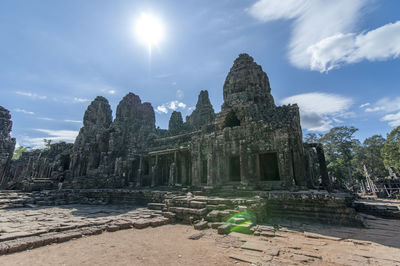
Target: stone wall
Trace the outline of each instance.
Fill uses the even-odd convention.
[[[0,187],[4,187],[9,180],[9,172],[11,164],[11,160],[13,155],[16,142],[15,138],[11,138],[10,134],[12,127],[11,115],[8,110],[0,106]]]

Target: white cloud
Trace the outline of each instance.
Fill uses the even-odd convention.
[[[400,110],[400,97],[390,98],[384,97],[386,98],[383,98],[378,101],[373,105],[374,107],[367,108],[366,107],[365,112],[376,112],[380,111],[387,112],[387,113],[396,111]]]
[[[78,123],[82,123],[83,122],[79,120],[75,120],[65,119],[64,122]]]
[[[358,107],[360,108],[363,108],[371,105],[368,101],[367,103],[362,104]]]
[[[388,121],[388,124],[393,127],[400,126],[400,112],[397,112],[399,113],[385,115],[381,120],[384,121]]]
[[[84,98],[82,98],[74,97],[74,102],[79,103],[88,102],[91,100]]]
[[[311,1],[301,0],[289,0],[285,1],[277,0],[260,0],[247,10],[256,19],[266,22],[281,19],[291,19],[293,28],[289,48],[289,59],[292,64],[297,67],[325,72],[345,64],[354,63],[364,60],[374,61],[379,60],[385,60],[398,57],[400,53],[400,21],[390,23],[371,31],[356,33],[357,23],[362,14],[363,8],[370,0],[338,0],[334,1],[316,0]]]
[[[384,107],[381,107],[377,106],[379,107],[367,108],[366,107],[365,112],[372,112],[383,111],[384,109]]]
[[[174,111],[178,109],[184,110],[186,108],[186,104],[177,100],[176,100],[165,103],[163,104],[159,106],[158,105],[155,111],[160,114],[165,113],[163,114],[167,114],[169,109]]]
[[[53,121],[54,119],[53,118],[43,117],[38,117],[38,119],[48,121]]]
[[[44,146],[44,139],[51,140],[53,144],[54,143],[64,141],[68,143],[72,143],[74,142],[77,135],[78,135],[79,131],[65,130],[54,130],[40,129],[36,129],[34,130],[46,134],[40,137],[33,137],[23,136],[19,138],[20,140],[20,144],[25,147],[36,148],[43,148]]]
[[[298,104],[300,110],[302,127],[303,127],[311,131],[326,131],[333,127],[332,123],[341,123],[340,118],[347,118],[353,114],[347,111],[353,103],[352,99],[340,95],[316,92],[300,94],[282,99],[281,104]]]
[[[388,122],[389,125],[394,127],[400,125],[400,97],[397,97],[393,98],[383,98],[378,101],[373,105],[375,107],[367,108],[366,107],[365,112],[378,112],[382,114],[383,112],[384,116],[381,118],[381,122],[382,121]]]
[[[14,112],[18,112],[31,115],[34,115],[34,112],[28,111],[24,109],[16,108],[12,110],[16,111]]]
[[[27,92],[19,91],[14,92],[19,95],[29,97],[33,99],[38,99],[43,100],[47,99],[47,96],[39,95],[35,93]]]
[[[159,106],[158,105],[155,111],[160,114],[163,113],[167,114],[168,113],[168,109],[163,105]]]

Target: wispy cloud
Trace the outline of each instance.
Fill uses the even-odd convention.
[[[378,101],[370,108],[366,108],[365,111],[366,112],[370,113],[375,112],[379,113],[384,116],[380,120],[386,122],[391,126],[395,127],[400,125],[400,97],[396,97],[394,98],[383,98]]]
[[[72,143],[76,140],[75,139],[79,132],[78,131],[66,130],[56,130],[40,129],[36,129],[34,130],[39,132],[44,133],[44,135],[39,137],[35,137],[23,136],[19,138],[19,144],[25,147],[38,148],[43,148],[44,146],[44,139],[51,140],[53,144],[54,143],[64,141],[68,143]]]
[[[356,27],[365,7],[369,0],[339,0],[333,1],[315,0],[311,1],[303,0],[259,0],[248,9],[249,14],[261,21],[266,22],[283,19],[292,21],[292,33],[289,45],[289,59],[292,64],[297,67],[325,72],[345,64],[355,63],[364,60],[374,61],[379,60],[386,60],[399,57],[400,51],[400,21],[384,25],[374,30],[357,33]]]
[[[35,93],[20,91],[16,91],[15,93],[19,95],[28,97],[34,99],[38,99],[43,100],[47,99],[47,96],[39,95]]]
[[[25,110],[25,109],[16,108],[12,110],[16,111],[14,112],[18,112],[30,115],[34,115],[34,112]]]
[[[364,108],[371,105],[368,101],[367,103],[362,104],[358,107],[360,108]]]
[[[352,99],[340,95],[317,92],[311,92],[313,93],[298,94],[281,100],[281,104],[298,104],[301,115],[301,123],[303,127],[311,131],[326,131],[332,128],[334,123],[340,123],[343,121],[339,118],[347,118],[353,114],[348,111],[353,103]]]
[[[74,97],[74,102],[77,103],[81,103],[88,102],[91,100],[84,98],[82,98]]]
[[[179,109],[183,110],[186,108],[186,104],[177,100],[173,100],[175,101],[171,101],[158,106],[157,107],[155,111],[160,114],[167,114],[169,109],[174,111]]]
[[[75,120],[65,119],[64,122],[77,123],[82,123],[82,121],[80,120]]]
[[[43,117],[38,117],[37,119],[48,121],[53,121],[54,119],[53,118]]]

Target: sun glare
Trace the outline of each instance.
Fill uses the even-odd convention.
[[[151,52],[151,48],[153,45],[157,45],[159,42],[163,40],[165,32],[164,27],[164,26],[160,20],[156,17],[146,13],[142,13],[139,19],[137,20],[136,25],[136,33],[139,40],[144,43],[148,47],[150,52]]]

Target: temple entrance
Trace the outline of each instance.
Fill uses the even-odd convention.
[[[235,112],[232,109],[226,116],[223,127],[231,127],[240,126],[240,121],[237,117]]]
[[[260,179],[262,181],[273,181],[280,180],[277,153],[265,153],[263,154],[259,154]]]
[[[232,156],[231,158],[230,156],[229,168],[230,172],[229,170],[230,181],[241,181],[241,176],[240,171],[241,173],[240,162],[240,156]]]

